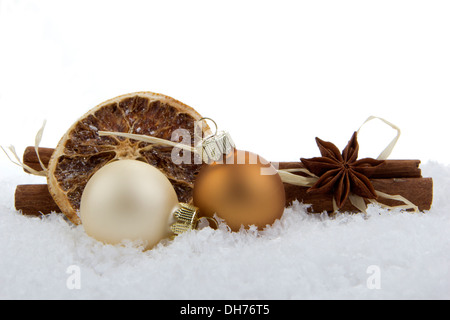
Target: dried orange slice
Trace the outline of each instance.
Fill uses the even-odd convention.
[[[72,125],[59,142],[49,162],[47,178],[49,190],[56,203],[69,220],[75,224],[81,223],[78,213],[80,206],[81,195],[90,177],[98,170],[109,162],[119,159],[132,159],[144,161],[160,169],[167,177],[174,187],[180,202],[192,203],[194,177],[203,164],[183,164],[174,164],[171,159],[172,147],[157,145],[122,137],[112,136],[99,136],[98,131],[111,131],[147,135],[171,141],[173,131],[180,128],[188,130],[193,138],[195,121],[201,120],[201,116],[192,108],[170,97],[160,94],[149,92],[137,92],[124,95],[105,101],[88,112]],[[203,131],[210,129],[204,125]]]

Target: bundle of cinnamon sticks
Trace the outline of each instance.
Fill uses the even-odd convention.
[[[432,178],[423,178],[419,166],[421,160],[385,160],[383,164],[374,168],[370,180],[376,190],[393,195],[400,195],[407,199],[416,205],[420,211],[425,211],[431,208],[433,193],[433,183]],[[26,215],[40,215],[60,211],[49,192],[46,184],[34,184],[32,185],[18,185],[15,194],[15,207]],[[309,211],[314,213],[329,212],[333,212],[333,206],[332,199],[329,195],[323,194],[311,194],[307,193],[308,188],[285,183],[286,201],[286,206],[291,205],[295,200],[311,205]],[[23,163],[32,168],[39,171],[42,169],[34,147],[27,147],[23,156]],[[38,148],[40,159],[46,167],[54,150],[50,148]],[[279,169],[301,168],[305,166],[300,162],[279,162]],[[357,212],[358,210],[348,200],[340,210],[341,211]],[[401,205],[400,201],[388,199],[384,199],[383,204],[390,206]]]
[[[423,178],[419,166],[421,160],[385,160],[383,164],[373,168],[370,174],[371,178],[370,181],[375,189],[378,191],[392,195],[399,195],[407,199],[417,206],[420,211],[428,211],[431,207],[433,196],[433,182],[432,178]],[[284,183],[286,195],[286,206],[290,205],[293,201],[298,200],[306,204],[311,204],[310,212],[320,213],[324,211],[333,212],[333,197],[327,194],[313,194],[307,193],[308,187],[301,187],[290,184]],[[278,164],[280,169],[301,168],[305,166],[300,162],[282,162]],[[401,201],[386,199],[379,199],[378,202],[391,207],[403,205]],[[358,212],[359,210],[352,205],[348,199],[340,210],[342,212]],[[367,204],[370,201],[365,200]]]

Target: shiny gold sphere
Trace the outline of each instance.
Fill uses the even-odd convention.
[[[247,229],[250,225],[254,225],[261,229],[271,224],[282,216],[285,206],[285,190],[281,179],[274,167],[264,159],[257,155],[246,151],[235,150],[222,161],[206,166],[199,172],[194,185],[194,205],[199,208],[199,216],[204,217],[213,217],[215,213],[220,218],[224,220],[233,231],[239,231],[242,224]]]

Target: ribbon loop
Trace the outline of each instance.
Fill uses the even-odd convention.
[[[391,127],[398,132],[397,133],[396,135],[393,139],[380,154],[377,158],[377,160],[385,160],[389,157],[393,150],[400,137],[401,133],[401,131],[399,127],[384,119],[380,117],[374,116],[369,116],[363,123],[357,131],[358,135],[363,126],[368,122],[374,119],[376,119],[380,120]]]

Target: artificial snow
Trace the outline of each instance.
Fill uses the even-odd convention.
[[[412,214],[399,211],[387,211],[371,204],[367,215],[341,214],[333,218],[323,215],[306,214],[305,205],[298,203],[286,209],[282,219],[263,231],[248,230],[232,233],[223,226],[217,230],[206,227],[181,235],[172,241],[164,241],[152,250],[144,251],[136,242],[115,246],[102,244],[86,235],[82,226],[71,226],[60,213],[41,217],[25,217],[14,209],[14,189],[18,183],[45,183],[41,178],[29,176],[11,164],[2,161],[0,169],[0,299],[450,299],[450,198],[450,167],[434,162],[422,164],[423,175],[434,179],[434,202],[430,212]]]

